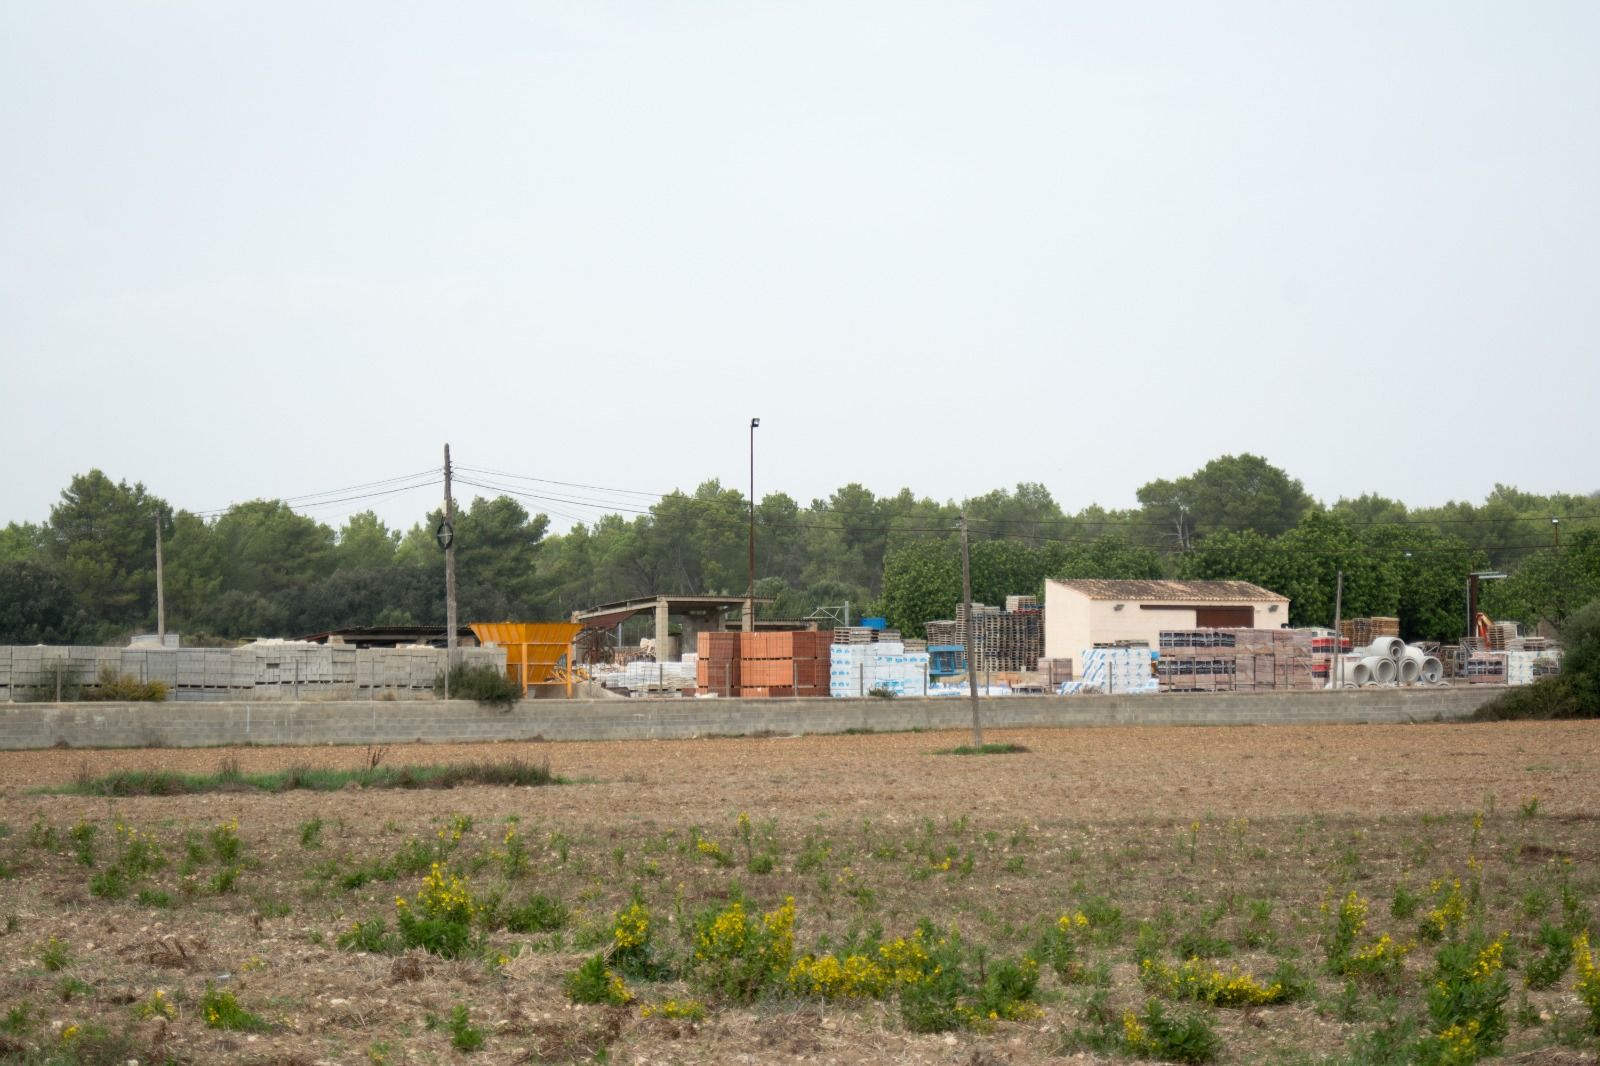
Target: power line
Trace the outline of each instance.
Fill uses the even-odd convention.
[[[279,497],[276,501],[292,507],[313,508],[409,491],[442,482],[442,475],[437,467],[428,470],[367,483],[293,497]],[[240,504],[236,501],[225,507],[188,512],[197,517],[204,518],[221,516]],[[407,481],[426,476],[428,480],[372,492],[358,492],[364,489],[377,489],[383,486],[394,486],[398,482]],[[338,497],[329,500],[322,497]]]

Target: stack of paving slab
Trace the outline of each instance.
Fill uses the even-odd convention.
[[[622,685],[634,693],[677,693],[684,689],[696,688],[697,661],[684,662],[629,662],[622,672]]]
[[[896,696],[915,697],[927,695],[928,652],[908,652],[901,642],[879,642],[870,644],[833,644],[830,649],[829,694],[835,698],[850,698],[866,696],[875,691],[884,691]]]

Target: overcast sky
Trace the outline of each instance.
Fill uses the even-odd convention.
[[[747,481],[748,418],[757,415],[757,488],[809,500],[847,482],[955,499],[1023,481],[1042,481],[1065,507],[1133,505],[1135,487],[1233,451],[1265,454],[1325,501],[1373,490],[1420,505],[1482,496],[1498,481],[1537,491],[1600,490],[1600,4],[1586,3],[1069,4],[981,3],[72,3],[0,2],[0,520],[42,520],[71,476],[97,466],[193,510],[377,481],[438,465],[447,439],[459,463],[559,481],[653,491]],[[332,521],[367,504],[406,525],[439,499],[426,489],[311,511]]]

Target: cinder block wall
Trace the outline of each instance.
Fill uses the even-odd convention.
[[[712,735],[839,733],[851,730],[968,729],[971,705],[966,700],[944,699],[841,699],[534,700],[501,711],[464,701],[239,702],[0,704],[0,749],[99,747],[344,744],[516,740],[670,739]],[[1111,725],[1244,725],[1415,722],[1464,718],[1503,690],[1488,685],[1445,688],[1286,693],[1002,698],[981,702],[986,728]]]
[[[236,648],[174,648],[42,646],[0,646],[0,701],[49,697],[51,687],[94,689],[103,673],[165,683],[171,700],[221,701],[225,700],[432,699],[435,680],[444,669],[447,652],[434,648],[358,649],[351,646],[288,643],[247,645]],[[458,649],[459,662],[505,670],[506,649],[475,647]]]

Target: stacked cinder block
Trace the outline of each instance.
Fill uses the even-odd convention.
[[[1161,631],[1159,638],[1160,649],[1156,668],[1161,690],[1175,692],[1216,691],[1252,692],[1315,689],[1323,683],[1316,676],[1312,634],[1303,631],[1241,628]]]

